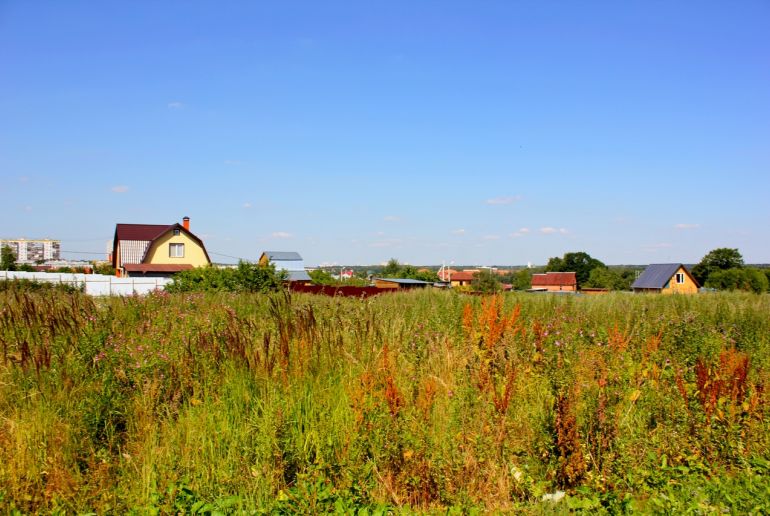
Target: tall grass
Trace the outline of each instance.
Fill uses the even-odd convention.
[[[403,509],[418,510],[550,510],[550,493],[566,491],[565,508],[598,511],[770,511],[770,438],[766,387],[770,370],[770,297],[742,294],[667,297],[618,295],[580,298],[515,294],[500,297],[468,297],[446,292],[411,292],[361,300],[303,295],[165,294],[94,301],[79,293],[14,290],[0,292],[0,508],[28,512],[205,512],[209,511],[312,512]]]

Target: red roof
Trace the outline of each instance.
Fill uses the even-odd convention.
[[[448,280],[455,281],[471,281],[478,272],[470,272],[462,271],[460,272],[454,272],[449,276]]]
[[[171,228],[173,225],[139,224],[116,224],[116,240],[128,240],[151,241]]]
[[[193,266],[189,264],[124,264],[123,268],[128,272],[137,272],[146,273],[150,272],[167,273],[173,273],[193,269]]]
[[[453,275],[457,273],[457,271],[453,269],[446,268],[442,271],[439,271],[438,274],[440,280],[443,281],[448,281],[449,274]]]
[[[550,272],[542,274],[532,274],[532,287],[541,286],[541,287],[548,286],[576,286],[576,272]]]

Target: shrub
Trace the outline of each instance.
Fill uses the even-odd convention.
[[[170,292],[267,292],[274,291],[280,288],[287,275],[285,271],[277,272],[272,264],[265,266],[241,260],[236,268],[201,267],[181,272],[175,275],[172,283],[165,288]]]

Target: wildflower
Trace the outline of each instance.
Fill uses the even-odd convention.
[[[553,493],[548,493],[543,495],[541,501],[545,502],[549,501],[555,504],[562,500],[567,494],[563,491],[557,491]]]

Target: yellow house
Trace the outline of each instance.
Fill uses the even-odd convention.
[[[642,274],[637,279],[632,286],[633,291],[639,293],[687,294],[693,294],[698,292],[699,288],[699,284],[683,264],[653,264],[648,266]]]
[[[184,217],[182,224],[162,225],[136,224],[117,224],[113,244],[111,260],[117,276],[138,276],[167,277],[177,272],[211,264],[210,260],[202,240],[190,232],[189,217]]]

